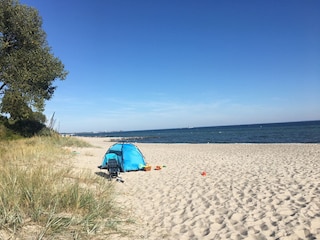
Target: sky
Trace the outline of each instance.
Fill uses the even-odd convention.
[[[69,73],[65,81],[56,80],[54,83],[57,87],[53,97],[46,104],[45,114],[49,120],[54,115],[56,130],[67,133],[84,132],[142,130],[193,127],[316,120],[320,120],[320,0],[263,0],[259,1],[199,0],[53,0],[20,0],[20,3],[36,8],[43,20],[43,28],[47,35],[47,41],[52,50],[52,54],[60,59]]]

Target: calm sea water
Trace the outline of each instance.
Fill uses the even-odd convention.
[[[111,132],[89,133],[78,133],[74,135],[81,136],[112,137],[121,138],[121,141],[128,142],[153,143],[320,143],[320,121],[307,121],[303,122],[293,122],[283,123],[261,124],[243,125],[229,126],[207,127],[171,129],[156,130],[134,131]]]

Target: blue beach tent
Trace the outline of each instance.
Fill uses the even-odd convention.
[[[102,163],[101,168],[106,168],[107,164],[110,159],[116,159],[120,167],[120,171],[123,172],[141,170],[146,165],[143,154],[141,152],[134,144],[128,143],[116,143],[109,148],[105,155]]]

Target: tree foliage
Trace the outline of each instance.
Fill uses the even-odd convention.
[[[52,54],[49,46],[46,40],[46,34],[42,28],[42,20],[37,10],[33,8],[20,4],[18,0],[0,0],[0,101],[0,112],[4,114],[9,114],[11,119],[16,120],[21,120],[39,118],[43,118],[39,115],[44,111],[45,101],[50,99],[53,95],[56,88],[53,84],[56,79],[64,80],[67,74],[61,61]]]

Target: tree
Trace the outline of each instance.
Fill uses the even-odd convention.
[[[44,110],[45,105],[45,101],[50,99],[53,95],[56,88],[53,84],[56,79],[64,80],[67,74],[61,61],[52,54],[49,46],[46,40],[46,34],[42,28],[42,20],[37,10],[33,8],[20,4],[18,0],[0,0],[0,112],[4,114],[9,114],[11,119],[16,120],[34,119],[37,118],[41,119],[41,115]]]

